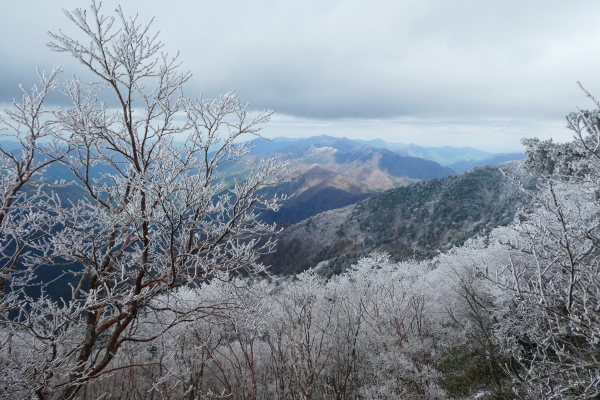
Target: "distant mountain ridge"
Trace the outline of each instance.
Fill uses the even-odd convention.
[[[423,158],[406,155],[410,153],[448,161],[460,159],[462,164],[454,163],[455,167],[464,170],[474,166],[493,164],[522,158],[522,154],[514,154],[498,157],[488,152],[468,147],[456,148],[448,146],[429,148],[398,143],[388,143],[380,139],[364,141],[323,135],[306,138],[293,139],[287,138],[270,142],[258,141],[255,145],[255,151],[259,157],[277,156],[290,160],[297,169],[297,174],[291,177],[294,182],[274,188],[273,192],[296,196],[283,205],[279,214],[269,212],[262,213],[265,220],[286,226],[318,213],[352,204],[377,192],[407,185],[420,181],[448,177],[456,172],[451,168],[445,167],[434,161]],[[314,182],[315,187],[306,193],[292,189],[301,182]],[[308,173],[314,174],[318,170],[322,180],[307,179],[303,174]],[[336,174],[334,179],[325,177],[324,169]],[[310,172],[310,167],[318,166],[322,168]],[[339,183],[347,179],[345,184]]]
[[[489,165],[496,165],[508,162],[524,160],[525,158],[524,153],[503,153],[499,154],[494,154],[480,160],[465,160],[456,162],[447,166],[457,172],[462,172],[473,168],[478,167]]]
[[[276,154],[285,159],[289,159],[297,168],[296,175],[291,176],[291,181],[269,189],[270,193],[277,194],[294,195],[286,201],[278,212],[266,211],[261,214],[263,220],[285,226],[299,221],[324,211],[343,207],[364,199],[379,191],[409,184],[424,179],[432,179],[449,176],[455,172],[432,161],[411,157],[402,156],[391,151],[363,144],[358,146],[351,142],[337,139],[285,147]],[[264,152],[264,156],[273,155]]]
[[[454,147],[450,146],[434,147],[426,147],[413,144],[395,143],[389,143],[379,139],[367,141],[357,141],[377,147],[388,149],[402,155],[417,157],[434,161],[444,166],[460,161],[467,160],[476,160],[483,159],[492,155],[493,153],[473,148],[468,146],[464,147]]]
[[[255,152],[262,157],[276,155],[283,159],[289,159],[293,165],[302,170],[311,165],[317,164],[332,171],[362,180],[368,185],[371,190],[383,190],[407,184],[419,180],[433,179],[449,176],[455,172],[451,169],[444,167],[433,161],[411,156],[404,156],[390,150],[361,143],[345,138],[339,138],[327,136],[318,136],[309,138],[292,141],[287,140],[277,145],[260,143],[255,144]],[[371,176],[378,176],[378,179],[370,179]],[[277,147],[277,151],[269,153],[268,151],[275,149]]]
[[[439,163],[441,165],[454,169],[449,165],[461,162],[473,162],[472,167],[487,165],[501,162],[496,162],[495,157],[510,154],[511,159],[506,159],[502,162],[519,160],[520,153],[493,153],[468,146],[460,147],[446,146],[430,147],[394,142],[390,143],[380,139],[365,140],[342,138],[323,135],[304,138],[292,138],[278,137],[270,141],[255,141],[255,152],[259,154],[279,152],[286,148],[304,145],[308,146],[313,145],[319,147],[333,147],[341,151],[346,151],[364,144],[377,148],[389,150],[400,155],[421,158]],[[486,160],[486,163],[475,165],[475,161]]]

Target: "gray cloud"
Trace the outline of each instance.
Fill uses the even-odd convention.
[[[550,120],[556,121],[580,104],[583,108],[591,106],[574,83],[579,79],[591,92],[600,93],[600,84],[595,77],[600,65],[600,26],[582,23],[583,16],[598,14],[600,3],[592,0],[575,2],[530,0],[491,2],[477,0],[443,1],[438,0],[334,1],[308,0],[292,2],[260,0],[250,2],[227,0],[217,2],[172,0],[168,2],[131,0],[123,5],[126,13],[140,12],[140,18],[148,20],[155,15],[155,26],[170,53],[180,50],[184,66],[195,73],[187,94],[203,92],[211,97],[232,89],[256,108],[270,108],[287,115],[308,120],[388,119],[413,118],[422,121],[444,121],[452,119],[481,128],[483,120],[511,119],[523,129],[537,130]],[[34,81],[36,65],[48,69],[57,64],[63,65],[66,71],[79,73],[82,69],[64,55],[52,53],[44,46],[48,40],[45,31],[75,32],[59,8],[50,2],[32,0],[5,6],[0,17],[0,34],[7,39],[0,48],[0,58],[5,60],[0,81],[0,102],[14,98],[18,82],[30,83]],[[89,5],[87,1],[65,0],[62,5],[68,9]],[[103,2],[108,13],[118,3],[111,0]]]

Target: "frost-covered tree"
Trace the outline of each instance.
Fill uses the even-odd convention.
[[[190,72],[181,72],[177,57],[169,57],[149,24],[140,23],[137,17],[128,17],[118,8],[115,16],[105,16],[94,1],[89,14],[83,8],[65,13],[78,31],[51,33],[50,49],[72,55],[98,80],[89,83],[74,76],[61,90],[73,104],[42,117],[41,102],[57,84],[55,73],[47,78],[42,75],[43,89],[35,92],[8,117],[27,128],[22,134],[23,155],[18,158],[7,151],[2,151],[4,196],[1,218],[8,218],[11,205],[18,205],[21,221],[1,225],[12,229],[13,237],[2,231],[2,241],[16,239],[18,256],[19,241],[27,240],[27,254],[17,272],[31,275],[42,266],[71,285],[70,297],[57,300],[42,288],[40,296],[20,295],[18,309],[2,322],[2,363],[12,367],[2,379],[1,390],[12,391],[12,397],[35,395],[39,398],[72,398],[91,380],[110,373],[113,360],[126,343],[151,342],[181,322],[209,315],[228,303],[184,303],[169,298],[179,288],[225,278],[227,272],[257,275],[266,268],[256,260],[260,254],[273,250],[271,240],[259,240],[259,235],[272,233],[275,228],[258,220],[257,209],[277,209],[280,198],[266,198],[260,190],[280,182],[287,166],[272,158],[251,166],[247,176],[230,187],[218,177],[220,165],[241,162],[252,148],[237,141],[250,135],[259,136],[260,125],[270,120],[271,110],[250,118],[248,107],[241,104],[233,92],[214,100],[186,98],[182,86],[190,79]],[[52,161],[66,165],[75,183],[86,195],[66,201],[51,191],[35,197],[36,212],[25,208],[30,202],[22,190],[25,183]],[[46,151],[47,161],[35,161],[39,139],[48,134],[55,139],[54,152]],[[4,279],[15,280],[10,253],[5,255]],[[181,146],[174,143],[174,136],[187,138]],[[36,224],[22,223],[32,217]]]
[[[0,125],[1,137],[13,139],[5,143],[17,142],[12,148],[8,146],[0,146],[0,347],[0,375],[4,382],[0,390],[5,396],[17,393],[22,389],[28,387],[30,383],[28,379],[22,379],[23,363],[13,364],[6,355],[20,353],[19,349],[13,349],[12,344],[20,341],[11,335],[6,324],[13,317],[15,310],[23,305],[23,290],[35,277],[37,265],[33,265],[29,268],[22,268],[22,262],[30,255],[32,242],[38,241],[48,228],[49,220],[47,211],[39,207],[44,196],[43,192],[42,175],[47,167],[61,158],[68,148],[57,145],[56,138],[60,128],[49,118],[51,111],[44,106],[48,97],[59,85],[58,76],[61,70],[57,69],[49,75],[39,72],[40,84],[27,91],[22,88],[23,95],[21,101],[14,101],[11,107],[4,109],[0,116]]]
[[[598,226],[595,194],[579,184],[574,187],[553,183],[540,198],[544,205],[527,216],[526,220],[514,226],[512,232],[506,232],[499,240],[521,253],[512,257],[499,284],[512,295],[502,300],[497,317],[496,335],[503,350],[513,358],[509,366],[514,376],[526,383],[525,388],[530,394],[545,398],[591,398],[598,395],[598,349],[599,303]]]
[[[600,205],[598,195],[600,188],[600,129],[597,110],[568,114],[567,119],[569,126],[575,133],[575,141],[562,145],[534,140],[526,142],[528,157],[526,164],[529,168],[545,174],[545,182],[538,192],[529,192],[536,202],[537,207],[519,216],[518,221],[509,228],[495,231],[493,238],[513,251],[501,268],[493,270],[494,276],[489,275],[503,291],[495,297],[497,303],[495,333],[496,342],[511,361],[504,366],[515,378],[516,388],[526,396],[548,399],[590,399],[600,397],[600,251]]]
[[[446,272],[425,263],[392,263],[387,256],[379,254],[362,259],[353,270],[327,281],[313,272],[300,273],[296,278],[253,281],[237,278],[233,282],[213,281],[199,287],[179,289],[169,300],[190,304],[229,304],[206,318],[184,321],[150,344],[134,342],[126,343],[114,360],[113,373],[88,385],[82,398],[95,399],[103,393],[108,384],[112,389],[113,397],[125,396],[132,399],[142,399],[153,396],[166,399],[215,399],[219,398],[315,400],[368,398],[387,399],[405,398],[422,399],[443,399],[448,398],[440,387],[440,374],[434,367],[451,343],[456,345],[456,333],[448,335],[450,319],[445,311],[445,296],[452,292],[452,286],[440,278]],[[135,374],[120,366],[140,365]],[[141,318],[149,324],[156,316],[147,313]]]
[[[8,305],[7,300],[16,293],[7,289],[7,285],[27,282],[29,275],[26,271],[16,271],[20,259],[27,251],[27,241],[34,240],[44,220],[36,203],[43,196],[39,191],[42,172],[51,164],[64,155],[64,149],[58,150],[55,140],[59,129],[53,121],[47,119],[51,111],[45,107],[46,98],[59,86],[58,75],[61,71],[57,69],[49,75],[39,72],[40,86],[35,86],[28,92],[22,88],[23,95],[20,102],[14,101],[11,107],[5,108],[0,116],[0,137],[6,137],[17,143],[14,148],[0,148],[0,295],[6,293],[1,299],[0,313],[4,314]]]

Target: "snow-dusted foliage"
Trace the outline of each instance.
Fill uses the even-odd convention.
[[[600,297],[600,268],[597,249],[598,237],[597,206],[594,193],[583,184],[549,183],[548,190],[538,197],[544,206],[525,216],[524,221],[513,227],[514,231],[499,239],[511,247],[520,251],[523,256],[512,258],[506,266],[504,277],[499,282],[502,288],[513,295],[499,309],[496,331],[502,350],[511,355],[513,363],[510,367],[515,376],[527,381],[527,391],[543,398],[590,398],[598,395],[600,365],[597,360],[600,329],[600,312],[598,308]]]
[[[472,261],[475,273],[492,283],[484,291],[491,299],[484,311],[493,317],[490,333],[493,344],[508,358],[503,366],[515,379],[515,391],[525,398],[562,399],[590,399],[600,397],[600,263],[598,247],[600,243],[599,220],[600,204],[598,198],[600,187],[600,135],[597,112],[582,111],[568,115],[569,126],[575,133],[575,141],[564,145],[534,140],[527,141],[528,155],[527,167],[546,174],[546,179],[539,191],[529,193],[537,201],[534,209],[522,212],[517,221],[509,227],[495,230],[489,240],[495,244],[487,249],[502,261],[490,267],[484,263]]]
[[[360,261],[354,270],[328,281],[310,272],[303,273],[295,279],[251,282],[247,280],[215,281],[198,288],[181,290],[170,301],[190,301],[203,304],[228,304],[205,318],[180,323],[151,344],[128,343],[116,358],[111,373],[85,388],[90,399],[103,394],[109,384],[115,397],[126,392],[128,398],[144,398],[149,395],[164,398],[308,399],[402,398],[427,399],[445,399],[446,395],[439,385],[440,374],[434,367],[447,347],[455,345],[462,335],[451,329],[452,323],[440,298],[453,291],[452,283],[439,279],[438,269],[431,265],[414,263],[392,264],[386,255],[376,254]],[[134,374],[118,369],[133,364]],[[141,318],[143,324],[155,318],[152,313]]]
[[[17,267],[21,256],[26,252],[27,242],[39,236],[44,228],[47,215],[37,204],[42,197],[40,181],[43,171],[64,154],[64,149],[57,149],[56,138],[61,129],[48,120],[49,110],[43,105],[49,94],[59,86],[58,75],[61,69],[57,69],[49,75],[39,72],[40,86],[34,86],[29,93],[22,88],[23,95],[20,102],[14,101],[11,107],[4,109],[0,116],[0,138],[7,137],[18,143],[14,148],[0,148],[0,293],[7,293],[0,297],[0,314],[4,315],[15,305],[10,302],[18,298],[16,287],[30,280],[32,271],[22,270]]]
[[[6,397],[73,398],[89,381],[111,372],[119,350],[130,343],[149,343],[182,322],[204,318],[230,306],[225,300],[185,301],[178,289],[223,279],[223,272],[241,271],[249,276],[264,272],[264,266],[257,262],[259,255],[272,250],[272,241],[258,239],[276,228],[258,220],[256,209],[277,209],[280,198],[266,198],[260,190],[279,183],[287,165],[271,158],[251,166],[250,174],[229,186],[216,176],[222,164],[240,162],[252,149],[236,143],[240,137],[257,136],[261,125],[270,119],[271,110],[251,118],[234,93],[229,93],[215,100],[184,98],[183,86],[191,74],[179,71],[178,59],[167,55],[152,28],[124,15],[119,7],[115,17],[101,15],[100,4],[92,3],[91,14],[81,9],[66,13],[77,29],[73,36],[62,31],[51,35],[51,49],[74,56],[98,79],[89,83],[74,76],[59,89],[72,102],[71,106],[48,111],[42,106],[49,93],[58,88],[57,71],[48,77],[41,73],[42,88],[24,94],[23,101],[6,110],[2,123],[20,141],[22,149],[15,153],[3,149],[0,155],[0,200],[2,317],[0,390]],[[49,163],[61,164],[70,187],[77,189],[67,202],[57,191],[34,182]],[[51,279],[70,289],[57,300],[57,294],[44,289]],[[98,99],[105,95],[118,106],[112,109]],[[183,144],[173,144],[175,133],[187,138]]]
[[[503,303],[503,308],[498,316],[502,322],[497,325],[497,332],[502,348],[510,354],[515,362],[511,367],[514,374],[528,383],[527,390],[543,398],[591,398],[600,395],[600,367],[598,342],[600,333],[600,269],[598,248],[599,242],[597,185],[589,180],[572,178],[565,182],[549,181],[545,190],[537,197],[540,207],[523,216],[523,221],[513,226],[512,230],[498,239],[520,252],[520,256],[512,259],[507,263],[503,278],[498,282],[502,288],[512,294],[510,300]]]

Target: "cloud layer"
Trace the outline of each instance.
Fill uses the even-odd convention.
[[[305,0],[301,2],[224,0],[220,2],[171,0],[167,2],[130,0],[122,5],[126,13],[139,13],[143,21],[155,17],[154,23],[171,54],[180,49],[184,67],[194,72],[188,95],[202,91],[211,97],[232,89],[256,108],[271,108],[295,121],[334,123],[340,132],[354,120],[360,126],[365,120],[382,121],[391,126],[398,121],[425,121],[420,125],[448,127],[448,135],[452,136],[452,127],[470,126],[474,129],[506,127],[506,141],[514,139],[509,132],[523,131],[525,136],[559,120],[578,105],[584,108],[592,107],[574,82],[580,81],[593,93],[600,93],[600,84],[596,76],[600,66],[600,26],[586,22],[586,17],[600,12],[600,3],[591,0],[575,2],[530,0],[491,2],[476,0],[446,1],[433,0],[337,1]],[[48,69],[61,63],[68,73],[81,73],[82,69],[65,55],[52,53],[44,46],[48,39],[46,31],[76,32],[55,2],[31,1],[5,5],[0,18],[0,34],[6,39],[0,48],[3,70],[0,80],[0,103],[19,96],[17,83],[34,83],[36,65]],[[88,1],[64,0],[63,8],[88,7]],[[111,0],[104,2],[104,10],[109,13],[118,3]]]

